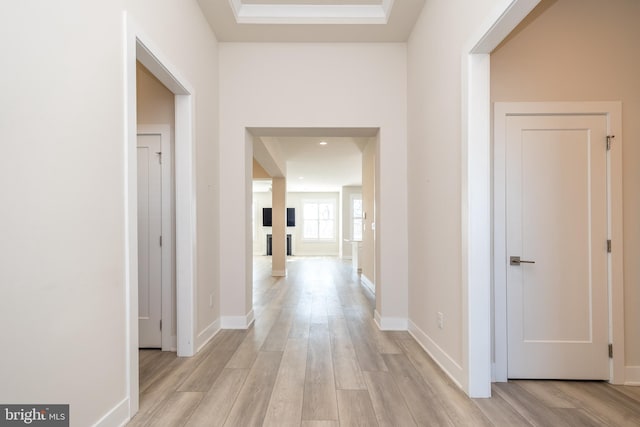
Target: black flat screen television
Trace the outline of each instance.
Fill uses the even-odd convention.
[[[287,227],[295,227],[296,223],[295,219],[295,208],[287,208]]]
[[[272,225],[272,209],[270,208],[263,208],[262,218],[263,226],[266,227],[271,227]]]
[[[262,221],[264,227],[272,227],[272,208],[263,208]],[[287,220],[286,227],[295,227],[296,220],[295,213],[295,208],[287,208]]]

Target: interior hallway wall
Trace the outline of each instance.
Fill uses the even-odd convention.
[[[0,214],[0,318],[3,352],[0,367],[0,401],[4,403],[70,403],[72,425],[90,426],[104,418],[104,425],[122,425],[128,407],[126,304],[124,173],[125,95],[123,53],[123,13],[125,9],[197,91],[194,134],[198,156],[197,170],[198,212],[198,295],[217,290],[218,253],[217,42],[195,1],[116,0],[105,2],[31,0],[22,2],[6,2],[0,15],[0,49],[3,53],[3,65],[0,69],[0,139],[4,151],[0,159],[0,193],[4,202]],[[206,323],[216,318],[216,309],[207,311],[202,321]]]
[[[462,237],[461,212],[462,172],[461,131],[463,78],[462,73],[462,59],[471,36],[497,10],[503,11],[508,2],[497,0],[428,0],[425,5],[408,42],[408,159],[407,163],[409,248],[409,328],[436,360],[463,388],[467,388],[469,371],[466,359],[468,336],[466,320],[467,308],[464,303],[467,293],[462,281]],[[443,313],[444,324],[442,329],[438,328],[437,312]]]
[[[632,0],[543,0],[527,19],[491,54],[491,102],[506,101],[622,101],[622,133],[613,143],[623,143],[624,266],[625,324],[625,357],[627,366],[635,366],[638,371],[636,381],[640,381],[640,279],[640,220],[640,194],[638,190],[640,183],[640,90],[640,2]]]
[[[380,278],[383,290],[381,316],[406,324],[407,296],[406,160],[406,44],[340,43],[333,44],[299,43],[220,43],[220,129],[222,162],[220,172],[226,183],[221,189],[222,239],[226,248],[221,254],[221,281],[224,287],[222,316],[246,316],[251,309],[251,259],[247,259],[247,249],[252,243],[250,229],[244,234],[238,234],[249,222],[250,204],[237,195],[247,192],[246,182],[251,176],[246,174],[245,158],[250,155],[251,145],[245,142],[245,128],[250,127],[342,128],[347,127],[380,128],[380,180],[379,229],[382,264]]]

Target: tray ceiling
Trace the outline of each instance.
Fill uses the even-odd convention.
[[[253,0],[197,0],[203,12],[219,41],[226,42],[401,42],[406,41],[426,0]]]

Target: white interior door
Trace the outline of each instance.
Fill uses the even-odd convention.
[[[138,135],[137,155],[138,221],[138,294],[139,316],[139,348],[162,348],[161,328],[162,310],[162,253],[161,248],[162,220],[162,181],[161,158],[161,135]]]
[[[608,351],[607,163],[606,149],[607,119],[605,115],[515,115],[506,117],[506,208],[507,290],[508,378],[589,379],[610,379]],[[510,257],[520,257],[521,263],[510,263]]]

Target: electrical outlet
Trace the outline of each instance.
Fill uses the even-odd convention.
[[[444,325],[444,317],[442,312],[438,312],[437,315],[437,321],[438,327],[439,329],[443,329]]]

